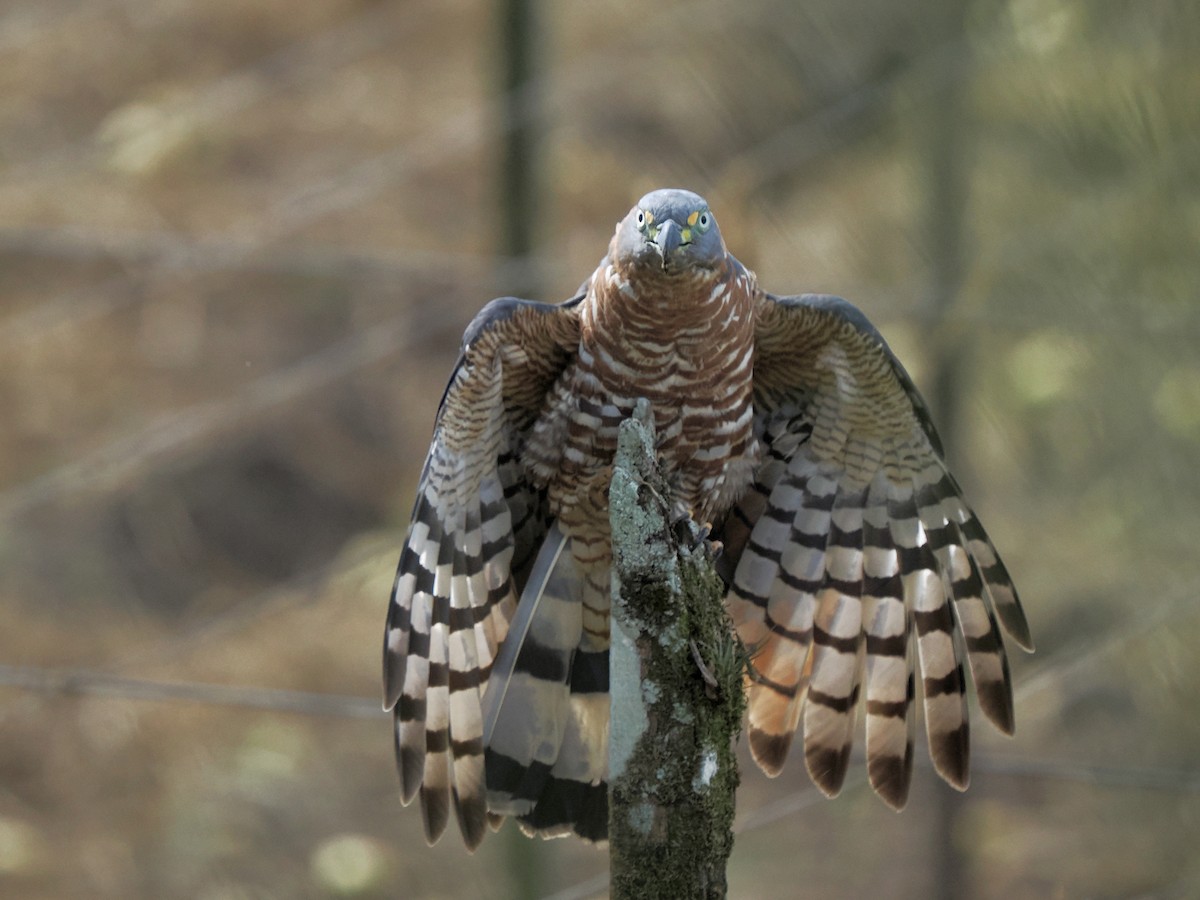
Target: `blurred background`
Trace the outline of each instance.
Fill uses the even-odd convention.
[[[851,298],[879,325],[930,400],[953,466],[1018,581],[1039,649],[1013,653],[1019,732],[1005,740],[976,716],[974,785],[959,797],[921,765],[908,810],[897,816],[871,795],[859,766],[840,799],[819,798],[796,757],[776,782],[744,764],[731,897],[1200,897],[1200,552],[1200,6],[1192,0],[921,0],[560,3],[502,0],[9,0],[0,12],[0,894],[7,898],[580,898],[605,895],[606,855],[576,841],[526,842],[509,825],[470,857],[454,833],[427,849],[417,809],[400,807],[388,719],[379,709],[379,649],[390,583],[437,402],[467,320],[496,294],[563,300],[593,270],[619,217],[649,188],[687,186],[709,198],[732,250],[775,292],[829,291]]]

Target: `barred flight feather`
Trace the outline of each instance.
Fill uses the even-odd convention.
[[[867,762],[872,786],[894,808],[905,805],[912,776],[916,697],[922,696],[926,735],[936,771],[952,785],[964,789],[970,776],[966,665],[970,666],[983,713],[1003,732],[1012,733],[1011,679],[998,624],[1028,648],[1028,628],[1003,564],[940,458],[940,442],[912,382],[862,315],[835,297],[802,297],[763,302],[756,334],[756,400],[765,462],[719,536],[730,536],[724,566],[730,581],[728,604],[738,633],[756,653],[747,680],[750,747],[768,775],[780,770],[798,722],[803,722],[806,761],[816,784],[834,794],[844,779],[857,705],[865,697]],[[782,452],[776,435],[802,433],[808,439]],[[782,546],[780,525],[790,514],[793,528]],[[780,428],[778,419],[782,409],[790,410],[791,429]]]
[[[866,716],[865,735],[869,779],[875,790],[894,808],[902,809],[906,802],[912,774],[914,718],[912,712],[915,690],[911,641],[912,625],[911,614],[905,603],[899,567],[899,558],[890,529],[887,508],[888,481],[880,472],[872,482],[864,515],[864,621],[866,653]]]
[[[481,698],[516,607],[517,580],[526,572],[546,526],[544,489],[530,483],[513,450],[521,435],[506,417],[506,402],[523,394],[545,393],[565,358],[560,335],[551,330],[541,336],[542,355],[536,360],[505,352],[492,329],[498,322],[516,322],[526,331],[560,308],[504,301],[500,301],[468,330],[467,345],[444,396],[395,581],[384,646],[384,707],[394,709],[396,750],[403,803],[419,799],[426,838],[432,844],[444,833],[453,806],[466,846],[473,849],[498,821],[487,809]]]
[[[828,530],[823,580],[817,599],[812,670],[804,714],[805,757],[809,773],[818,786],[830,796],[840,791],[846,772],[852,743],[858,700],[862,660],[863,520],[862,515],[865,492],[840,489],[835,499]]]

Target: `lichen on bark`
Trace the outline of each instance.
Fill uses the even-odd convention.
[[[611,895],[615,898],[720,898],[726,893],[725,867],[733,844],[732,826],[738,777],[734,747],[744,707],[742,684],[745,656],[724,609],[724,586],[713,567],[711,552],[694,522],[675,522],[668,487],[657,465],[651,413],[644,401],[621,429],[610,494],[610,511],[613,539],[613,639],[611,651],[610,825]]]

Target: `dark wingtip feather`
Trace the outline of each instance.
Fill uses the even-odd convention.
[[[980,540],[988,544],[994,557],[992,565],[980,566],[981,573],[987,585],[996,614],[1007,633],[1027,652],[1033,652],[1035,648],[1029,625],[1012,580],[1004,564],[977,519],[972,519],[961,526],[965,536],[971,539]]]
[[[821,791],[830,797],[836,797],[841,791],[848,766],[850,745],[846,744],[840,748],[814,747],[806,748],[806,764],[811,778]]]
[[[772,778],[778,776],[782,770],[793,740],[793,733],[779,734],[772,734],[751,726],[749,730],[749,740],[752,756],[765,774]]]
[[[1024,651],[1032,653],[1036,650],[1029,625],[1015,591],[1010,582],[1008,588],[1012,593],[1012,604],[996,604],[996,612],[1006,631]]]
[[[446,829],[449,819],[450,798],[448,789],[444,786],[432,788],[427,785],[423,785],[419,793],[421,810],[427,844],[432,846],[439,840]]]
[[[401,794],[402,802],[406,805],[410,804],[420,788],[423,779],[425,758],[424,752],[411,747],[396,746],[396,759],[401,780]]]
[[[991,595],[996,613],[1006,632],[1027,652],[1033,652],[1035,648],[1028,623],[1015,588],[1004,564],[997,555],[993,565],[981,569]]]
[[[1007,680],[1009,675],[1005,666],[1005,682],[976,682],[976,692],[983,714],[1004,734],[1011,736],[1015,730],[1015,717],[1012,693]]]
[[[406,669],[406,658],[390,653],[385,642],[383,672],[383,711],[390,711],[395,707],[401,696]]]
[[[878,795],[894,810],[901,811],[906,805],[910,788],[913,769],[913,749],[910,742],[905,757],[890,755],[873,757],[868,760],[868,772],[871,785]]]
[[[461,798],[456,787],[453,792],[453,797],[458,824],[465,844],[468,851],[473,852],[480,844],[486,834],[490,816],[487,811],[484,797],[480,795],[473,795],[465,798]]]
[[[950,785],[960,791],[966,791],[970,781],[969,766],[969,725],[965,720],[960,726],[952,731],[930,736],[930,753],[936,771]]]

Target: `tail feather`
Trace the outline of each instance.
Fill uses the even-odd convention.
[[[578,578],[561,570],[573,568],[568,539],[556,525],[548,534],[537,557],[504,644],[500,647],[483,703],[489,809],[512,816],[528,813],[533,807],[561,745],[569,695],[568,679],[570,660],[582,633],[582,613],[577,590]]]
[[[536,559],[507,637],[498,654],[483,702],[483,730],[488,806],[495,813],[518,816],[524,828],[546,836],[573,831],[594,841],[607,836],[607,785],[608,675],[607,647],[591,651],[579,649],[584,637],[584,611],[587,582],[572,553],[571,540],[553,525]],[[589,598],[593,607],[601,605],[596,598]]]
[[[505,640],[500,646],[495,659],[483,705],[485,743],[489,744],[512,685],[512,676],[518,669],[518,658],[523,650],[530,665],[534,662],[533,655],[542,644],[536,640],[525,646],[535,623],[541,602],[546,595],[548,585],[565,551],[568,557],[564,564],[569,564],[569,541],[555,525],[548,531],[506,634]],[[562,640],[554,641],[551,646],[558,650],[569,649]],[[543,634],[543,639],[551,639],[553,635]]]

